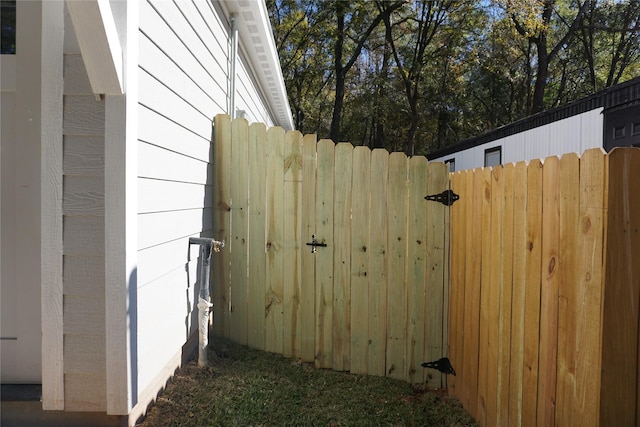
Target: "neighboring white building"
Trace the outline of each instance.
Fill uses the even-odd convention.
[[[608,151],[617,146],[640,146],[640,76],[566,105],[551,109],[502,127],[484,134],[431,153],[427,156],[430,161],[441,161],[449,163],[452,170],[462,170],[537,159],[574,152],[580,154],[590,148],[602,148]]]
[[[1,56],[1,243],[2,383],[42,383],[42,405],[45,410],[84,411],[120,416],[132,426],[197,342],[196,254],[187,260],[188,237],[217,237],[212,227],[213,209],[212,124],[215,114],[236,112],[251,121],[291,129],[293,123],[264,0],[193,1],[36,0],[17,2],[16,54]]]

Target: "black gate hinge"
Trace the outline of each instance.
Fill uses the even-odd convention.
[[[446,206],[450,206],[459,199],[459,195],[458,195],[451,190],[449,189],[437,194],[432,195],[428,195],[424,198],[427,200],[439,202]]]
[[[441,372],[446,374],[450,374],[456,377],[456,373],[448,358],[444,357],[436,361],[432,362],[425,362],[421,364],[422,367],[435,369]]]

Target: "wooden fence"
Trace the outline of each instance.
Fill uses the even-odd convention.
[[[317,367],[387,376],[437,387],[443,387],[444,379],[439,372],[422,368],[419,364],[446,356],[448,308],[448,207],[423,199],[428,194],[439,193],[448,188],[448,169],[441,163],[428,164],[424,157],[414,157],[324,140],[318,141],[313,136],[252,124],[220,115],[214,122],[214,238],[227,241],[227,248],[212,259],[214,318],[214,333],[253,347],[316,363]],[[323,246],[308,246],[314,239]]]
[[[479,422],[486,426],[553,425],[639,425],[638,370],[640,283],[640,149],[616,149],[608,156],[600,150],[589,150],[580,158],[574,154],[497,167],[458,172],[451,174],[451,188],[462,197],[451,209],[451,270],[449,355],[458,375],[449,379],[449,390]]]

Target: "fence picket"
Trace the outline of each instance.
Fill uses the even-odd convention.
[[[509,399],[511,350],[512,344],[511,338],[512,330],[513,263],[514,212],[515,170],[515,164],[506,164],[502,170],[503,195],[502,224],[500,248],[499,252],[501,258],[499,288],[499,310],[497,364],[497,402],[496,425],[508,426],[509,418]]]
[[[540,314],[540,333],[537,422],[542,426],[549,426],[555,424],[556,373],[558,303],[559,233],[560,233],[559,220],[560,205],[559,200],[559,158],[554,156],[545,159],[543,169],[542,248]]]
[[[355,190],[351,195],[352,214],[350,267],[351,275],[350,299],[351,303],[351,346],[350,350],[351,360],[351,373],[367,373],[368,321],[368,263],[369,231],[370,165],[371,149],[362,146],[353,148],[353,160],[352,185]]]
[[[578,246],[580,249],[577,254],[578,260],[577,270],[580,274],[575,296],[576,314],[576,337],[574,342],[576,354],[581,355],[575,367],[576,389],[571,403],[575,418],[575,425],[594,426],[599,424],[599,405],[601,393],[601,379],[599,375],[593,375],[593,367],[602,366],[600,349],[602,349],[602,311],[604,279],[603,274],[604,251],[602,250],[604,241],[605,210],[607,183],[604,178],[607,174],[607,166],[608,158],[601,149],[593,149],[583,153],[580,163],[580,201]],[[640,182],[639,175],[635,182]]]
[[[508,425],[517,426],[522,425],[522,410],[523,400],[522,396],[524,363],[524,340],[525,306],[526,260],[527,235],[526,224],[528,187],[527,182],[527,165],[523,162],[518,162],[514,167],[513,188],[513,229],[512,252],[512,284],[511,307],[511,340],[508,388],[509,392],[508,413]],[[509,181],[505,177],[505,183]]]
[[[351,345],[350,328],[350,319],[351,313],[350,300],[351,294],[350,290],[351,282],[350,266],[351,242],[351,218],[352,168],[353,146],[347,143],[340,143],[336,145],[335,154],[334,199],[334,275],[333,298],[333,369],[340,371],[350,371],[350,349]]]
[[[640,183],[640,149],[621,150],[616,148],[610,153],[608,167],[605,173],[608,177],[608,191],[605,198],[607,217],[605,224],[607,247],[605,263],[605,287],[603,307],[602,346],[602,387],[599,422],[602,426],[612,419],[619,425],[636,425],[639,419],[638,370],[640,303],[640,200],[638,196]]]
[[[461,370],[464,358],[464,348],[463,333],[459,333],[464,329],[465,305],[465,259],[466,223],[463,219],[468,207],[467,203],[471,198],[471,192],[466,188],[467,178],[467,171],[451,173],[451,189],[460,196],[460,200],[451,207],[451,224],[457,225],[456,233],[450,236],[451,257],[450,266],[452,270],[450,277],[451,281],[450,288],[450,318],[449,357],[454,367],[457,371],[457,375],[448,380],[448,387],[451,395],[463,400],[464,383],[465,371]]]
[[[522,401],[523,401],[522,418],[533,425],[537,425],[539,359],[541,277],[542,247],[542,209],[543,195],[542,176],[543,166],[540,160],[536,159],[531,161],[527,170],[527,200],[526,227],[527,239],[525,260],[526,264],[524,335],[524,359]]]
[[[283,313],[283,356],[288,357],[296,356],[300,353],[299,343],[300,311],[301,257],[302,195],[302,133],[293,131],[285,133],[284,152],[284,213],[285,217],[283,250],[284,254]]]
[[[265,308],[264,301],[266,277],[266,180],[266,128],[264,124],[255,123],[250,126],[249,133],[249,237],[248,274],[248,293],[249,297],[248,316],[248,345],[261,350],[265,350]]]
[[[231,206],[231,136],[231,121],[228,115],[217,115],[214,120],[214,142],[213,147],[216,166],[215,170],[215,180],[213,189],[214,223],[214,238],[220,241],[230,242]],[[228,296],[230,272],[230,254],[228,250],[222,252],[212,260],[211,269],[214,279],[212,285],[213,317],[213,330],[216,335],[229,337],[228,306]]]
[[[580,199],[580,162],[576,153],[562,155],[560,160],[559,193],[560,221],[559,226],[558,289],[557,357],[556,412],[555,416],[556,422],[561,425],[575,425],[575,410],[573,394],[576,390],[576,374],[577,349],[575,345],[577,336],[577,317],[582,309],[577,301],[580,271],[578,269],[578,252],[574,249],[578,247]]]
[[[284,249],[284,181],[284,132],[282,128],[275,127],[269,129],[267,133],[266,159],[267,165],[267,192],[266,196],[267,204],[267,249],[265,309],[265,347],[268,352],[283,353],[283,313]]]
[[[407,314],[408,318],[407,327],[407,371],[406,376],[411,383],[423,383],[426,376],[434,374],[432,370],[427,371],[420,366],[422,362],[427,361],[425,354],[426,322],[427,317],[430,313],[424,299],[432,296],[427,294],[425,289],[427,277],[427,249],[428,245],[427,232],[427,216],[428,202],[423,198],[428,194],[427,183],[427,159],[420,156],[414,156],[409,161],[409,224],[407,243],[408,248],[407,259],[407,282],[414,285],[407,287]]]
[[[316,304],[315,315],[316,319],[315,356],[315,365],[320,368],[331,368],[333,359],[332,353],[333,331],[333,282],[334,230],[333,226],[334,196],[333,190],[334,184],[334,158],[335,144],[329,140],[320,140],[317,145],[317,175],[316,198],[316,213],[317,217],[316,226],[317,238],[319,242],[327,243],[327,247],[320,248],[316,254]]]
[[[230,242],[230,250],[234,255],[231,259],[231,266],[230,299],[231,305],[229,317],[230,321],[230,338],[245,346],[248,341],[248,306],[247,281],[248,233],[248,164],[249,160],[248,149],[248,122],[243,119],[232,121],[232,134],[233,142],[231,146],[231,156],[233,164],[233,178],[231,182],[231,218],[232,230]]]
[[[444,259],[449,255],[445,253],[445,220],[446,212],[449,208],[440,203],[429,201],[426,205],[426,270],[425,277],[426,281],[425,288],[425,318],[424,357],[426,361],[433,361],[445,356],[445,341],[442,334],[445,321],[444,315],[445,311],[443,304],[445,297],[445,291],[448,295],[448,282],[445,282]],[[427,194],[437,194],[449,188],[448,167],[443,163],[429,163],[427,167],[427,174],[426,178],[427,186],[426,190]],[[425,373],[427,387],[440,388],[444,386],[444,375],[440,372],[431,370]]]
[[[387,204],[389,153],[382,149],[374,149],[371,155],[370,192],[371,196],[370,224],[370,246],[368,263],[369,291],[368,289],[369,313],[368,328],[369,332],[368,359],[368,372],[373,375],[384,376],[386,371],[386,357],[385,353],[387,329],[387,279],[388,275],[387,262],[388,253],[387,248]]]
[[[387,198],[387,225],[388,235],[387,246],[388,250],[387,265],[387,331],[386,354],[386,376],[398,379],[404,379],[405,372],[406,344],[406,285],[405,280],[407,209],[408,198],[407,189],[407,158],[405,153],[390,153]]]
[[[302,253],[301,266],[300,325],[300,338],[299,342],[300,348],[299,358],[306,362],[313,362],[315,355],[315,317],[314,312],[316,294],[315,281],[315,255],[308,246],[304,245],[300,249]],[[305,135],[303,139],[302,164],[303,175],[302,180],[302,224],[301,245],[312,240],[312,236],[316,234],[316,135]]]

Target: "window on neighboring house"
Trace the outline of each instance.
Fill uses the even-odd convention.
[[[445,160],[444,163],[449,166],[449,172],[454,172],[455,170],[455,158],[452,158]]]
[[[1,0],[0,3],[1,24],[0,43],[0,54],[16,54],[16,0]]]
[[[484,166],[489,167],[503,164],[502,163],[501,156],[501,145],[496,147],[490,148],[485,150],[484,161]]]

